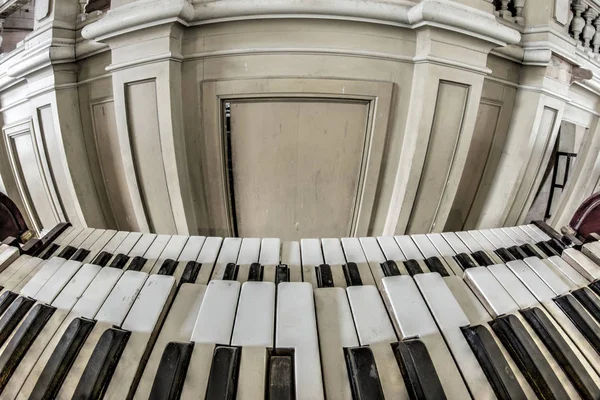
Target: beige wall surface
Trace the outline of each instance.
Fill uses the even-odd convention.
[[[598,85],[595,80],[570,82],[573,67],[581,57],[560,22],[564,10],[547,9],[535,15],[536,1],[528,1],[523,15],[536,25],[552,20],[546,28],[527,29],[495,16],[492,2],[485,0],[391,2],[334,0],[329,4],[305,4],[301,10],[290,4],[252,0],[227,9],[222,2],[186,2],[177,15],[164,16],[179,6],[168,0],[152,0],[158,7],[143,7],[129,0],[114,3],[110,12],[85,15],[72,4],[40,2],[36,9],[34,33],[25,39],[25,44],[0,61],[0,115],[3,126],[0,151],[0,174],[3,186],[39,231],[62,219],[79,225],[157,233],[259,236],[293,239],[309,236],[357,236],[471,229],[523,223],[534,200],[562,120],[589,128],[572,179],[557,204],[553,224],[564,223],[577,200],[595,189],[600,178],[598,157]],[[231,137],[227,136],[224,103],[231,103]],[[541,47],[545,40],[562,56]]]

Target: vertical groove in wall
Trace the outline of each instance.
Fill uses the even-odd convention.
[[[156,79],[128,83],[125,87],[125,98],[129,137],[135,172],[146,217],[148,221],[150,231],[159,233],[172,234],[177,233],[170,200],[163,162],[158,113]]]
[[[440,81],[431,130],[420,180],[407,227],[407,233],[426,233],[435,228],[435,220],[448,183],[448,178],[453,164],[460,135],[468,98],[469,86],[454,82]]]

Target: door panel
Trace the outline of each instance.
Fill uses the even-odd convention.
[[[355,205],[361,181],[367,122],[369,109],[368,102],[357,101],[283,99],[270,101],[259,100],[231,102],[231,126],[230,143],[232,171],[231,175],[237,234],[242,237],[279,237],[286,240],[299,239],[305,237],[342,237],[350,234],[355,212]]]

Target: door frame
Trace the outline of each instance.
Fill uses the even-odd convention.
[[[226,101],[257,99],[262,100],[273,98],[283,99],[302,98],[318,100],[356,100],[368,102],[368,113],[366,127],[366,138],[362,158],[361,177],[352,219],[351,236],[368,235],[378,192],[377,189],[388,128],[389,115],[392,99],[393,83],[389,82],[350,80],[298,78],[261,78],[257,79],[204,81],[201,88],[203,127],[201,134],[201,156],[199,160],[202,167],[205,185],[204,192],[208,208],[208,223],[212,234],[231,236],[234,231],[227,170],[226,140],[223,108],[222,104]]]

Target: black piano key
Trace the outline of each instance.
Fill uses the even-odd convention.
[[[540,339],[558,363],[582,398],[587,399],[600,399],[600,390],[597,386],[588,372],[578,358],[572,351],[560,333],[555,327],[543,311],[536,307],[520,311],[527,321],[532,327]]]
[[[531,244],[527,243],[524,244],[520,246],[520,247],[523,252],[528,256],[526,257],[539,257],[540,255],[533,247]]]
[[[0,358],[0,392],[2,392],[9,380],[28,350],[55,310],[54,307],[42,304],[36,304],[15,333],[4,349]]]
[[[179,400],[193,351],[194,343],[169,342],[164,350],[155,376],[149,398],[151,400]]]
[[[589,293],[585,288],[581,288],[570,292],[583,306],[588,312],[596,321],[600,323],[600,300],[597,296],[592,293]]]
[[[326,264],[322,264],[319,266],[315,266],[315,270],[317,282],[319,288],[328,287],[334,287],[334,283],[331,269],[330,265]]]
[[[468,268],[472,268],[478,266],[468,254],[464,253],[460,253],[453,257],[457,262],[462,269],[464,270]]]
[[[499,256],[501,260],[505,263],[516,260],[516,259],[507,249],[503,248],[500,248],[493,251]]]
[[[567,247],[561,242],[553,238],[551,238],[551,239],[545,242],[550,247],[559,255],[561,255],[563,250]]]
[[[252,263],[250,266],[248,276],[248,281],[262,281],[263,279],[263,273],[264,269],[262,265],[259,263]]]
[[[53,243],[46,248],[46,250],[39,258],[46,260],[52,257],[60,247],[60,245]]]
[[[566,294],[553,299],[554,301],[568,317],[596,351],[600,354],[600,329],[592,318],[578,301],[571,294]]]
[[[124,254],[118,254],[113,260],[109,266],[109,267],[113,268],[122,269],[127,263],[130,257]],[[135,259],[132,261],[132,265],[134,263]]]
[[[223,280],[236,280],[239,268],[239,266],[234,263],[228,263],[226,266],[223,277]]]
[[[69,259],[70,259],[77,250],[75,247],[69,246],[67,246],[63,248],[63,249],[57,256],[62,258]]]
[[[158,275],[165,275],[172,276],[178,264],[177,261],[170,259],[166,259],[161,266],[158,272]]]
[[[276,355],[270,357],[269,371],[268,400],[294,400],[294,378],[293,357],[291,356]]]
[[[560,256],[560,254],[545,242],[542,241],[535,244],[547,257],[556,256],[554,255]]]
[[[11,291],[6,291],[0,295],[0,315],[3,315],[4,313],[13,302],[18,296],[18,294]]]
[[[380,264],[384,274],[386,277],[391,276],[395,276],[400,275],[400,272],[394,260],[388,260]]]
[[[515,362],[537,396],[543,399],[566,399],[568,396],[561,383],[549,364],[521,322],[515,315],[510,314],[496,319],[491,323],[492,328]]]
[[[353,399],[358,400],[384,399],[383,391],[372,351],[367,345],[361,347],[345,348],[344,350],[346,363],[351,387],[353,395]]]
[[[55,398],[62,384],[86,339],[94,326],[95,321],[80,317],[72,320],[58,342],[40,375],[29,398],[31,400],[39,400]]]
[[[403,379],[410,399],[437,400],[445,400],[446,396],[432,361],[425,345],[419,340],[414,339],[392,344],[395,357],[402,374]]]
[[[202,265],[200,263],[193,261],[189,261],[186,265],[180,279],[180,284],[189,283],[195,283],[197,277]]]
[[[276,268],[276,284],[278,284],[282,282],[289,282],[290,280],[290,276],[289,269],[288,265],[284,264],[278,264]]]
[[[226,400],[234,400],[236,396],[237,384],[239,372],[239,367],[241,356],[241,348],[237,347],[216,345],[214,352],[206,392],[206,400],[215,400],[219,399]]]
[[[27,297],[19,296],[14,300],[0,319],[0,347],[4,344],[19,323],[29,311],[35,303],[35,300]]]
[[[81,262],[89,255],[90,251],[86,249],[82,248],[79,248],[70,258],[70,260]]]
[[[523,260],[521,259],[527,258],[527,256],[521,249],[521,248],[515,245],[515,246],[508,247],[507,250],[509,252],[518,260]]]
[[[128,270],[135,271],[140,271],[143,267],[147,261],[148,260],[140,256],[136,256],[129,265]]]
[[[102,251],[93,259],[92,264],[97,265],[102,267],[106,266],[112,257],[112,254],[105,251]]]
[[[597,295],[600,296],[600,281],[596,281],[591,283],[587,286]]]
[[[130,336],[130,332],[117,328],[110,328],[103,333],[97,343],[79,381],[74,393],[73,399],[98,399],[102,398],[109,385],[111,379],[118,362]]]
[[[421,267],[417,261],[412,259],[411,260],[407,260],[403,262],[404,265],[410,275],[410,276],[414,276],[415,274],[419,274],[423,273],[423,271]]]
[[[22,253],[32,256],[37,257],[45,251],[47,247],[63,233],[71,224],[67,222],[63,222],[56,225],[45,235],[41,238],[37,239],[31,239],[21,247]]]
[[[488,329],[480,324],[479,326],[463,327],[462,332],[479,363],[487,379],[494,391],[498,399],[506,400],[515,399],[524,399],[525,395],[508,363]]]
[[[439,273],[442,277],[449,276],[451,276],[450,275],[444,265],[438,257],[434,256],[424,260],[427,266],[431,272],[435,272]]]
[[[357,264],[353,262],[348,263],[343,265],[343,269],[347,285],[348,286],[354,286],[363,284]]]
[[[473,253],[472,252],[472,256],[475,260],[480,266],[487,266],[495,264],[487,254],[485,251],[480,250]]]

